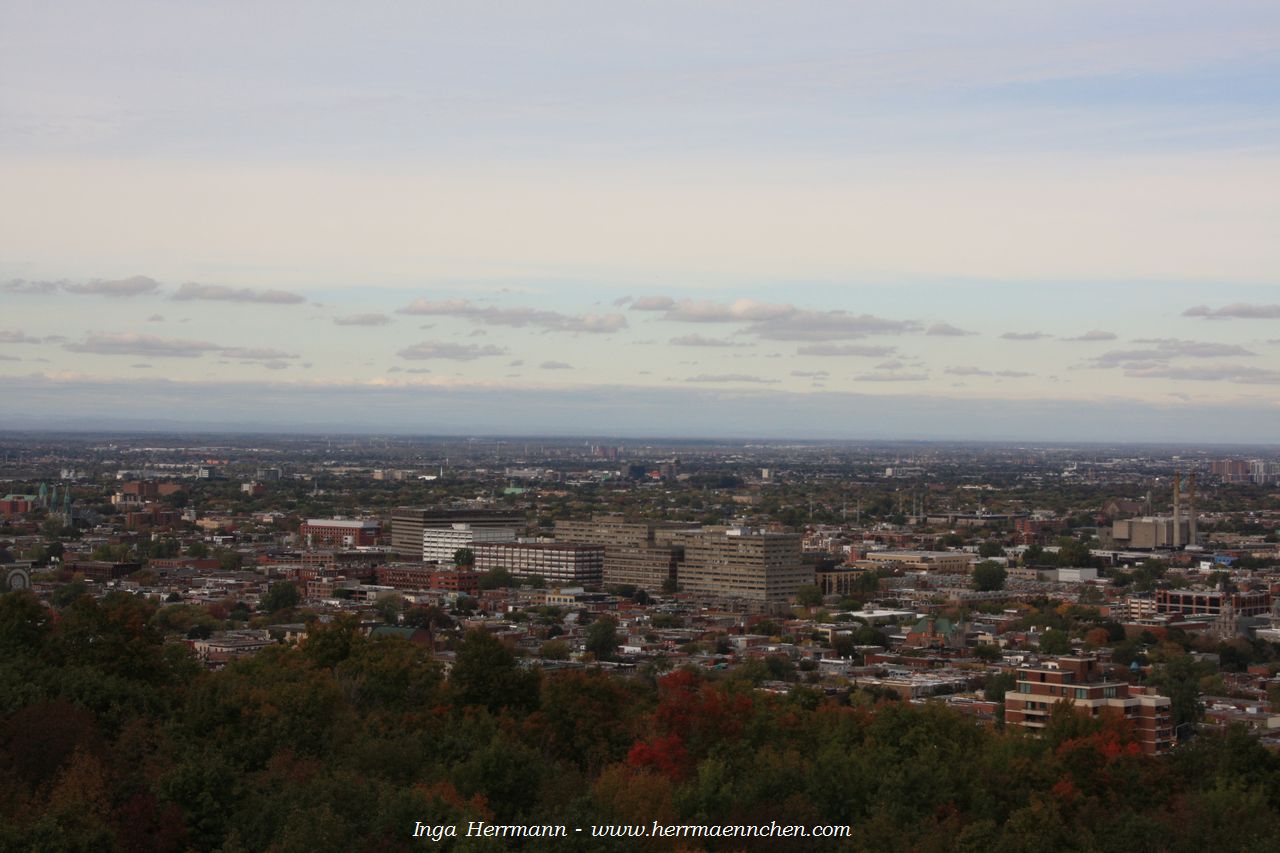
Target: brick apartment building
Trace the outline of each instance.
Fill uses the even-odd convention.
[[[1016,689],[1005,694],[1005,724],[1041,730],[1046,726],[1055,705],[1063,701],[1078,713],[1098,717],[1108,714],[1119,715],[1133,724],[1135,737],[1145,752],[1152,754],[1168,751],[1174,743],[1170,699],[1154,693],[1154,689],[1105,678],[1094,656],[1061,657],[1040,666],[1018,668]]]
[[[1222,615],[1225,606],[1229,603],[1236,616],[1264,616],[1270,612],[1271,596],[1269,592],[1259,591],[1228,593],[1218,590],[1158,589],[1155,593],[1155,613],[1180,617],[1216,617]]]
[[[63,568],[73,574],[81,575],[87,580],[100,583],[125,577],[141,569],[141,564],[136,562],[120,562],[98,561],[91,560],[65,563]]]
[[[337,548],[370,547],[376,545],[381,525],[377,520],[333,519],[308,519],[299,527],[299,536],[308,548]]]
[[[379,585],[389,586],[399,590],[429,590],[458,592],[470,595],[477,594],[479,587],[479,573],[473,570],[443,569],[432,563],[394,563],[378,566],[376,572],[376,578]]]

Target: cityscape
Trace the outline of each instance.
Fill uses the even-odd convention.
[[[544,827],[653,827],[643,841],[579,837],[579,849],[669,848],[655,828],[761,825],[848,832],[833,838],[767,836],[767,844],[822,850],[837,844],[930,843],[940,824],[987,849],[1024,849],[1012,833],[1051,807],[1060,823],[1043,848],[1109,847],[1105,836],[1143,826],[1145,849],[1180,849],[1180,836],[1263,793],[1280,762],[1280,460],[1275,448],[932,443],[640,441],[552,438],[5,433],[0,439],[0,532],[9,805],[46,793],[44,821],[128,849],[293,849],[290,844],[410,847],[413,839]],[[1026,759],[1018,792],[990,805],[972,767],[1012,748]],[[1273,827],[1269,805],[1223,831],[1244,849]],[[913,772],[866,779],[855,768],[865,761],[905,762]],[[524,849],[561,848],[572,837],[499,837]],[[965,773],[958,786],[919,789],[919,774]],[[98,790],[98,810],[58,815],[57,807]],[[161,742],[127,744],[138,726],[163,725]],[[360,777],[366,797],[323,793]],[[262,798],[282,797],[279,817],[261,822]],[[700,838],[696,849],[743,849],[743,842]],[[855,775],[833,788],[818,781],[830,773]],[[142,750],[136,766],[120,764],[127,749]]]
[[[0,2],[0,853],[803,853],[1271,853],[1280,842],[1280,3],[1249,1],[922,3],[752,0],[174,3]]]

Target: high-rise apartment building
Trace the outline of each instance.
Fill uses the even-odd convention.
[[[1265,460],[1253,460],[1249,463],[1250,471],[1250,478],[1254,484],[1268,485],[1280,482],[1280,462]]]
[[[597,516],[589,520],[557,520],[555,527],[556,541],[581,544],[601,545],[605,548],[603,583],[607,585],[629,585],[652,592],[660,591],[668,582],[675,580],[678,567],[684,557],[683,534],[697,530],[698,525],[670,522],[644,521],[629,521],[619,516]]]
[[[737,599],[763,606],[785,604],[793,598],[799,587],[815,582],[815,568],[802,562],[801,535],[759,532],[743,528],[714,528],[680,535],[685,545],[685,559],[679,568],[678,581],[683,591],[705,599]]]

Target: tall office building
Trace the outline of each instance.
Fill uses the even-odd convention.
[[[561,542],[604,546],[603,583],[607,585],[629,585],[652,592],[660,591],[667,582],[675,580],[679,565],[684,557],[684,544],[680,537],[684,534],[698,529],[697,525],[672,522],[642,521],[628,521],[620,516],[596,516],[589,520],[556,520],[555,539]]]
[[[455,523],[447,527],[430,527],[424,528],[422,540],[422,560],[446,563],[451,562],[459,549],[474,549],[475,544],[490,542],[512,542],[516,540],[515,528],[509,527],[495,527],[475,526],[464,523]]]
[[[679,568],[678,581],[683,591],[705,599],[735,599],[753,603],[758,606],[783,605],[790,601],[800,587],[815,582],[815,568],[802,562],[801,535],[751,531],[745,528],[718,528],[682,534],[681,538],[685,544],[685,559]]]
[[[521,534],[526,526],[523,511],[442,507],[402,507],[393,510],[391,518],[391,547],[404,559],[422,559],[423,533],[426,528],[447,528],[455,524],[467,524],[474,528],[510,528]]]

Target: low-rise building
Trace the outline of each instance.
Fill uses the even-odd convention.
[[[365,519],[336,519],[308,519],[300,526],[299,536],[308,548],[322,547],[329,548],[341,548],[370,547],[376,545],[381,526],[377,520]]]
[[[1094,717],[1115,713],[1132,723],[1135,737],[1145,753],[1166,752],[1174,743],[1174,734],[1171,719],[1171,700],[1149,688],[1103,677],[1097,658],[1092,656],[1072,656],[1059,658],[1040,665],[1018,668],[1016,688],[1005,695],[1005,719],[1007,724],[1042,730],[1046,726],[1055,705],[1065,703],[1076,712]]]

